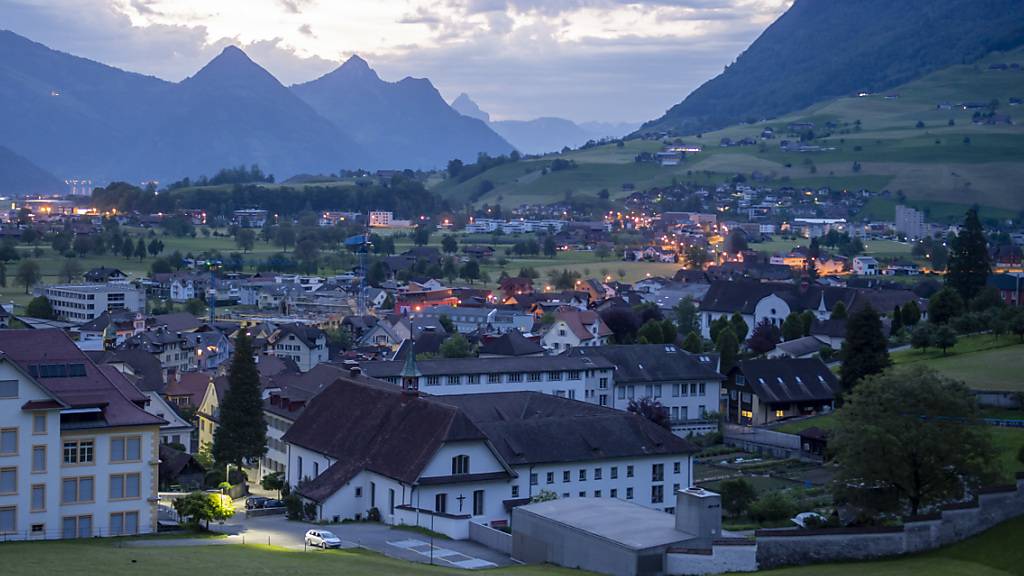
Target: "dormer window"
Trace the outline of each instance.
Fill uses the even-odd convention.
[[[469,455],[458,455],[452,458],[452,475],[463,475],[469,473]]]

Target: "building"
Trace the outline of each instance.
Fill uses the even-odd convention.
[[[543,356],[545,352],[544,348],[534,340],[526,338],[519,330],[512,330],[500,336],[486,339],[482,342],[478,350],[479,357],[483,358],[498,357],[532,357]]]
[[[853,258],[853,273],[856,275],[865,276],[878,275],[880,272],[880,267],[878,262],[874,257],[866,256],[858,256]]]
[[[123,283],[110,283],[106,284],[69,284],[55,285],[44,287],[42,295],[48,299],[56,315],[61,319],[69,321],[85,322],[96,318],[107,310],[127,310],[133,312],[145,312],[145,295],[143,291]]]
[[[212,447],[215,432],[219,424],[219,408],[227,391],[229,384],[226,376],[208,379],[206,388],[196,410],[196,419],[199,426],[197,447],[200,451],[205,447]]]
[[[672,431],[683,436],[693,433],[700,434],[717,431],[717,422],[708,418],[709,413],[717,412],[722,376],[717,372],[718,356],[711,354],[691,354],[672,345],[624,345],[576,348],[568,352],[568,356],[607,360],[615,366],[614,381],[610,383],[600,381],[597,390],[588,390],[587,400],[620,410],[627,410],[631,402],[648,399],[658,402],[668,411]]]
[[[987,285],[995,288],[999,293],[1001,299],[1007,306],[1021,306],[1024,301],[1022,301],[1022,287],[1024,287],[1024,273],[1006,273],[1002,274],[994,274],[989,276]]]
[[[145,393],[148,397],[148,402],[144,408],[147,412],[167,422],[160,427],[160,443],[167,445],[180,445],[185,453],[191,453],[194,427],[178,413],[167,400],[157,392],[150,391]]]
[[[267,352],[280,358],[289,358],[295,362],[301,372],[307,372],[319,363],[327,361],[329,355],[326,334],[318,328],[298,323],[280,325],[269,337]]]
[[[392,225],[393,217],[393,212],[387,211],[371,211],[369,214],[369,223],[370,227],[389,227]]]
[[[257,209],[242,209],[233,211],[233,222],[243,228],[262,228],[266,225],[268,214],[267,210]]]
[[[448,358],[415,361],[414,365],[418,370],[417,383],[418,389],[433,395],[473,394],[507,392],[536,392],[561,397],[596,402],[589,390],[605,389],[609,395],[614,383],[613,364],[601,358],[554,356],[528,357]],[[361,362],[360,367],[367,376],[385,381],[396,386],[400,385],[405,377],[401,372],[408,366],[392,361]]]
[[[169,373],[181,373],[195,370],[197,363],[196,350],[192,342],[180,333],[169,330],[161,326],[157,329],[145,331],[127,338],[118,348],[125,350],[138,350],[149,354],[158,359],[163,370]]]
[[[515,330],[522,332],[531,332],[534,322],[534,317],[530,314],[514,309],[504,309],[493,307],[475,307],[442,305],[426,308],[412,313],[413,318],[418,318],[439,320],[442,316],[446,317],[451,321],[457,332],[464,333],[480,332],[492,334],[502,334]]]
[[[128,281],[128,276],[120,270],[115,268],[99,267],[88,270],[83,276],[84,282],[101,284],[112,283],[124,283]]]
[[[0,330],[0,532],[6,540],[81,538],[156,532],[157,524],[157,492],[160,428],[166,422],[143,409],[148,398],[113,367],[97,366],[60,330]]]
[[[906,206],[897,204],[895,207],[895,213],[894,226],[897,233],[905,236],[910,240],[922,238],[928,236],[928,228],[925,222],[923,212],[917,210]]]
[[[760,425],[797,416],[805,416],[831,411],[834,407],[835,398],[840,389],[838,379],[819,358],[776,358],[766,359],[743,360],[730,371],[724,384],[727,394],[723,396],[723,410],[727,421],[743,425]]]
[[[674,510],[673,490],[692,484],[693,445],[651,422],[634,415],[550,395],[526,392],[460,395],[440,397],[419,395],[414,378],[401,388],[360,377],[342,377],[330,384],[308,405],[283,438],[289,449],[287,481],[305,501],[313,503],[319,520],[362,519],[376,509],[384,523],[425,526],[459,540],[468,537],[470,521],[491,526],[507,526],[510,510],[544,491],[558,493],[560,498],[620,498],[658,510]]]
[[[559,352],[583,346],[601,346],[607,344],[612,332],[595,310],[572,310],[560,309],[554,313],[554,321],[547,329],[541,337],[540,343],[546,349]]]

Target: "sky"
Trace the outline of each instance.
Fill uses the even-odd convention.
[[[355,53],[365,58],[384,80],[396,81],[406,76],[429,78],[449,102],[464,91],[496,120],[556,116],[578,121],[640,122],[656,118],[734,60],[793,0],[432,0],[0,0],[0,26],[56,49],[125,69],[176,81],[193,74],[229,44],[237,45],[286,85],[311,80],[334,68]]]

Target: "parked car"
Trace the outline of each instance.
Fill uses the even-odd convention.
[[[264,497],[252,496],[246,499],[245,506],[247,510],[250,510],[264,508],[266,504],[270,499]]]
[[[305,544],[310,547],[331,548],[337,548],[341,546],[341,540],[330,531],[318,530],[315,529],[307,531],[305,535]]]
[[[284,507],[285,503],[281,500],[277,499],[266,499],[262,506],[264,508],[273,508]]]

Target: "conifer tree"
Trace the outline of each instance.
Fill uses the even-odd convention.
[[[841,381],[844,390],[850,390],[863,378],[881,372],[891,364],[887,346],[888,342],[883,332],[881,320],[877,312],[869,305],[848,317],[846,329],[846,339],[842,348]]]
[[[972,207],[966,214],[961,230],[952,240],[947,273],[945,277],[946,285],[956,290],[964,302],[970,301],[984,288],[991,271],[991,263],[983,228],[978,217],[977,207]]]
[[[228,375],[229,386],[220,407],[220,421],[214,435],[213,455],[218,463],[241,465],[245,462],[258,458],[266,453],[266,425],[264,420],[259,377],[249,337],[244,332],[240,332],[235,342],[235,349]]]

